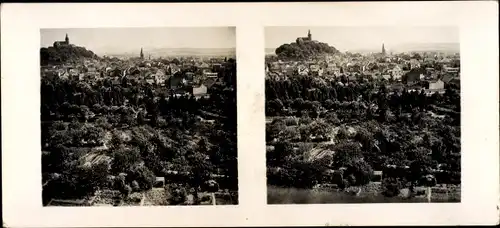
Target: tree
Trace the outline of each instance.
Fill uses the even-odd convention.
[[[345,165],[347,169],[346,170],[344,175],[354,177],[353,181],[350,181],[350,184],[356,186],[368,184],[370,182],[373,172],[373,170],[371,166],[363,159],[354,159]]]
[[[127,177],[132,181],[130,182],[136,181],[138,184],[140,190],[148,190],[152,188],[156,178],[153,172],[143,165],[139,166],[130,167],[132,168],[127,172]]]
[[[382,194],[387,197],[394,197],[399,195],[400,194],[400,190],[402,187],[402,183],[398,180],[395,178],[385,178],[382,185],[383,187],[383,189]]]
[[[170,195],[169,202],[170,205],[180,205],[184,203],[187,199],[187,192],[185,188],[185,187],[176,184],[172,184],[168,189],[169,195]]]
[[[140,155],[138,150],[134,149],[128,149],[120,148],[113,153],[113,159],[112,168],[113,172],[117,173],[126,171],[130,168],[140,160]]]
[[[293,154],[293,150],[292,146],[288,143],[284,142],[280,142],[276,144],[275,144],[273,152],[266,153],[267,160],[268,166],[278,166],[283,165],[286,160],[287,160],[289,156]]]
[[[283,102],[279,99],[274,99],[276,100],[271,100],[266,107],[267,113],[266,111],[266,115],[271,116],[277,115],[281,113],[284,107]]]
[[[334,167],[338,168],[347,166],[348,165],[354,164],[359,160],[363,158],[360,146],[359,144],[352,142],[342,142],[337,145],[335,150],[336,152],[334,156]]]
[[[80,168],[79,167],[80,171],[78,175],[80,188],[84,189],[87,193],[85,194],[93,194],[96,190],[105,186],[106,185],[109,172],[108,168],[108,164],[106,162],[102,162],[92,166],[88,168],[84,167]]]

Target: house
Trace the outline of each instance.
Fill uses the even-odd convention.
[[[444,89],[444,82],[440,79],[436,80],[438,81],[431,82],[429,83],[428,88],[428,89],[433,90]]]
[[[349,82],[352,82],[357,81],[358,77],[356,75],[352,74],[352,75],[347,76]]]
[[[460,69],[461,68],[455,67],[448,67],[446,66],[443,68],[446,73],[459,73]]]
[[[210,65],[206,63],[201,63],[199,67],[199,68],[204,69],[209,69],[210,67]]]
[[[439,79],[442,81],[446,84],[451,82],[455,77],[453,74],[445,74]]]
[[[185,75],[185,79],[191,81],[194,79],[194,73],[192,72],[186,72]]]
[[[207,93],[207,87],[203,84],[202,84],[198,87],[192,87],[192,88],[191,92],[193,96],[200,97],[205,96]]]
[[[319,65],[313,64],[315,65],[310,65],[310,70],[311,72],[315,72],[319,71],[320,67]]]
[[[173,75],[176,74],[176,73],[181,71],[180,67],[178,67],[178,66],[174,64],[170,64],[168,68],[167,66],[167,71],[168,73]]]
[[[154,186],[159,187],[164,187],[165,185],[165,177],[156,177],[155,181]]]
[[[460,86],[461,82],[460,84],[460,78],[459,77],[455,77],[449,81],[449,84],[454,84]]]
[[[172,76],[168,79],[168,84],[170,89],[174,89],[174,90],[178,88],[183,86],[183,79],[184,79],[182,75],[178,73]]]
[[[222,66],[221,64],[213,64],[212,67],[212,71],[215,72],[219,72],[221,70]]]
[[[372,180],[370,181],[377,182],[381,182],[383,179],[383,171],[379,170],[375,171],[373,171]]]
[[[56,73],[58,73],[58,77],[62,79],[68,79],[70,76],[68,72],[64,70],[60,70]]]
[[[402,81],[407,84],[413,84],[419,82],[422,74],[421,70],[413,69],[408,72],[402,77]]]
[[[208,78],[203,81],[203,86],[204,84],[207,88],[208,89],[209,89],[216,83],[217,79],[215,78]]]
[[[396,65],[391,71],[391,75],[392,75],[394,79],[400,79],[402,77],[403,73],[402,69],[398,66]]]
[[[70,68],[69,70],[69,74],[70,76],[79,75],[79,73],[80,73],[78,69]]]
[[[295,70],[294,69],[292,66],[286,66],[282,69],[284,70],[282,71],[284,75],[294,75]]]
[[[156,84],[163,85],[165,82],[167,78],[167,77],[164,70],[163,69],[159,69],[154,76],[156,83]]]
[[[416,59],[410,59],[410,69],[420,68],[420,62]]]
[[[218,73],[214,72],[204,72],[203,75],[208,78],[216,78],[218,77]]]
[[[301,65],[297,68],[297,73],[300,75],[304,75],[302,76],[308,75],[309,71],[309,69],[303,65]]]
[[[312,74],[318,76],[322,76],[323,74],[323,70],[320,66],[316,65],[311,65],[310,68],[310,72],[312,72]]]
[[[88,67],[87,70],[87,72],[97,72],[97,71],[96,67]]]

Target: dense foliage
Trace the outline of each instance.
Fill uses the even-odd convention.
[[[41,65],[47,65],[49,64],[53,65],[71,62],[76,62],[79,60],[87,58],[92,59],[99,58],[96,54],[89,50],[83,47],[76,46],[70,45],[66,45],[62,46],[52,47],[44,48],[46,47],[40,49]]]
[[[319,56],[325,54],[334,54],[339,52],[337,49],[325,43],[320,42],[316,42],[306,41],[307,42],[292,43],[288,44],[284,44],[278,47],[275,52],[278,58],[285,59],[295,59],[297,60],[310,58],[314,56]]]
[[[156,87],[145,84],[134,84],[112,85],[108,80],[90,83],[69,80],[41,78],[41,104],[43,165],[44,201],[54,197],[63,198],[77,198],[92,195],[96,189],[110,188],[121,191],[124,196],[136,191],[149,190],[158,176],[164,177],[168,183],[179,183],[185,186],[200,186],[214,174],[222,176],[218,181],[222,189],[237,189],[236,104],[236,90],[228,86],[216,85],[211,88],[209,98],[196,99],[190,96],[175,97],[169,95],[169,91],[162,87]]]
[[[269,120],[266,127],[266,138],[269,149],[267,153],[268,173],[268,183],[272,185],[301,188],[308,188],[319,183],[334,183],[340,186],[353,185],[363,185],[370,182],[373,170],[383,170],[385,175],[393,176],[399,181],[424,184],[423,176],[432,172],[440,183],[460,183],[460,87],[448,84],[445,93],[426,96],[423,91],[393,90],[388,82],[348,81],[343,77],[329,81],[308,76],[296,76],[285,80],[266,79],[266,115]],[[328,173],[327,170],[340,170],[341,178],[333,178],[334,174]],[[390,170],[388,166],[400,167],[409,166],[408,170]]]

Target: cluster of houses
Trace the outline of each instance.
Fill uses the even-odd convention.
[[[41,76],[47,78],[56,78],[78,81],[84,81],[90,84],[95,84],[108,79],[114,85],[133,84],[131,83],[144,84],[166,87],[177,95],[191,94],[197,97],[206,96],[208,89],[217,83],[224,83],[225,81],[221,79],[222,73],[228,66],[227,58],[221,57],[189,58],[171,59],[145,59],[142,57],[123,60],[115,58],[111,59],[106,57],[100,60],[95,59],[82,61],[81,64],[69,64],[46,66],[41,66]]]
[[[389,55],[377,53],[364,55],[346,53],[348,54],[338,54],[325,56],[320,59],[301,61],[282,61],[277,59],[273,60],[267,59],[265,68],[266,78],[271,78],[274,80],[286,80],[290,77],[299,75],[304,76],[313,76],[327,80],[339,77],[346,77],[351,81],[368,80],[383,80],[390,81],[405,87],[410,86],[417,87],[418,82],[427,81],[425,88],[427,93],[444,92],[444,85],[450,83],[460,83],[460,75],[459,56],[455,54],[451,55],[447,55],[440,53],[424,53],[416,57],[406,54]]]

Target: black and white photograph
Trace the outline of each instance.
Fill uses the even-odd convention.
[[[145,28],[95,28],[41,29],[40,67],[41,77],[41,138],[43,201],[44,206],[153,206],[176,205],[238,205],[236,82],[236,46],[235,27],[165,27]]]
[[[359,1],[354,2],[254,3],[66,3],[4,4],[0,7],[1,27],[2,218],[4,227],[165,227],[286,226],[497,225],[500,206],[499,133],[498,2],[492,1]]]
[[[265,27],[265,96],[266,134],[267,204],[371,203],[442,202],[461,202],[461,133],[460,58],[459,29],[455,27],[438,26],[432,27]]]

